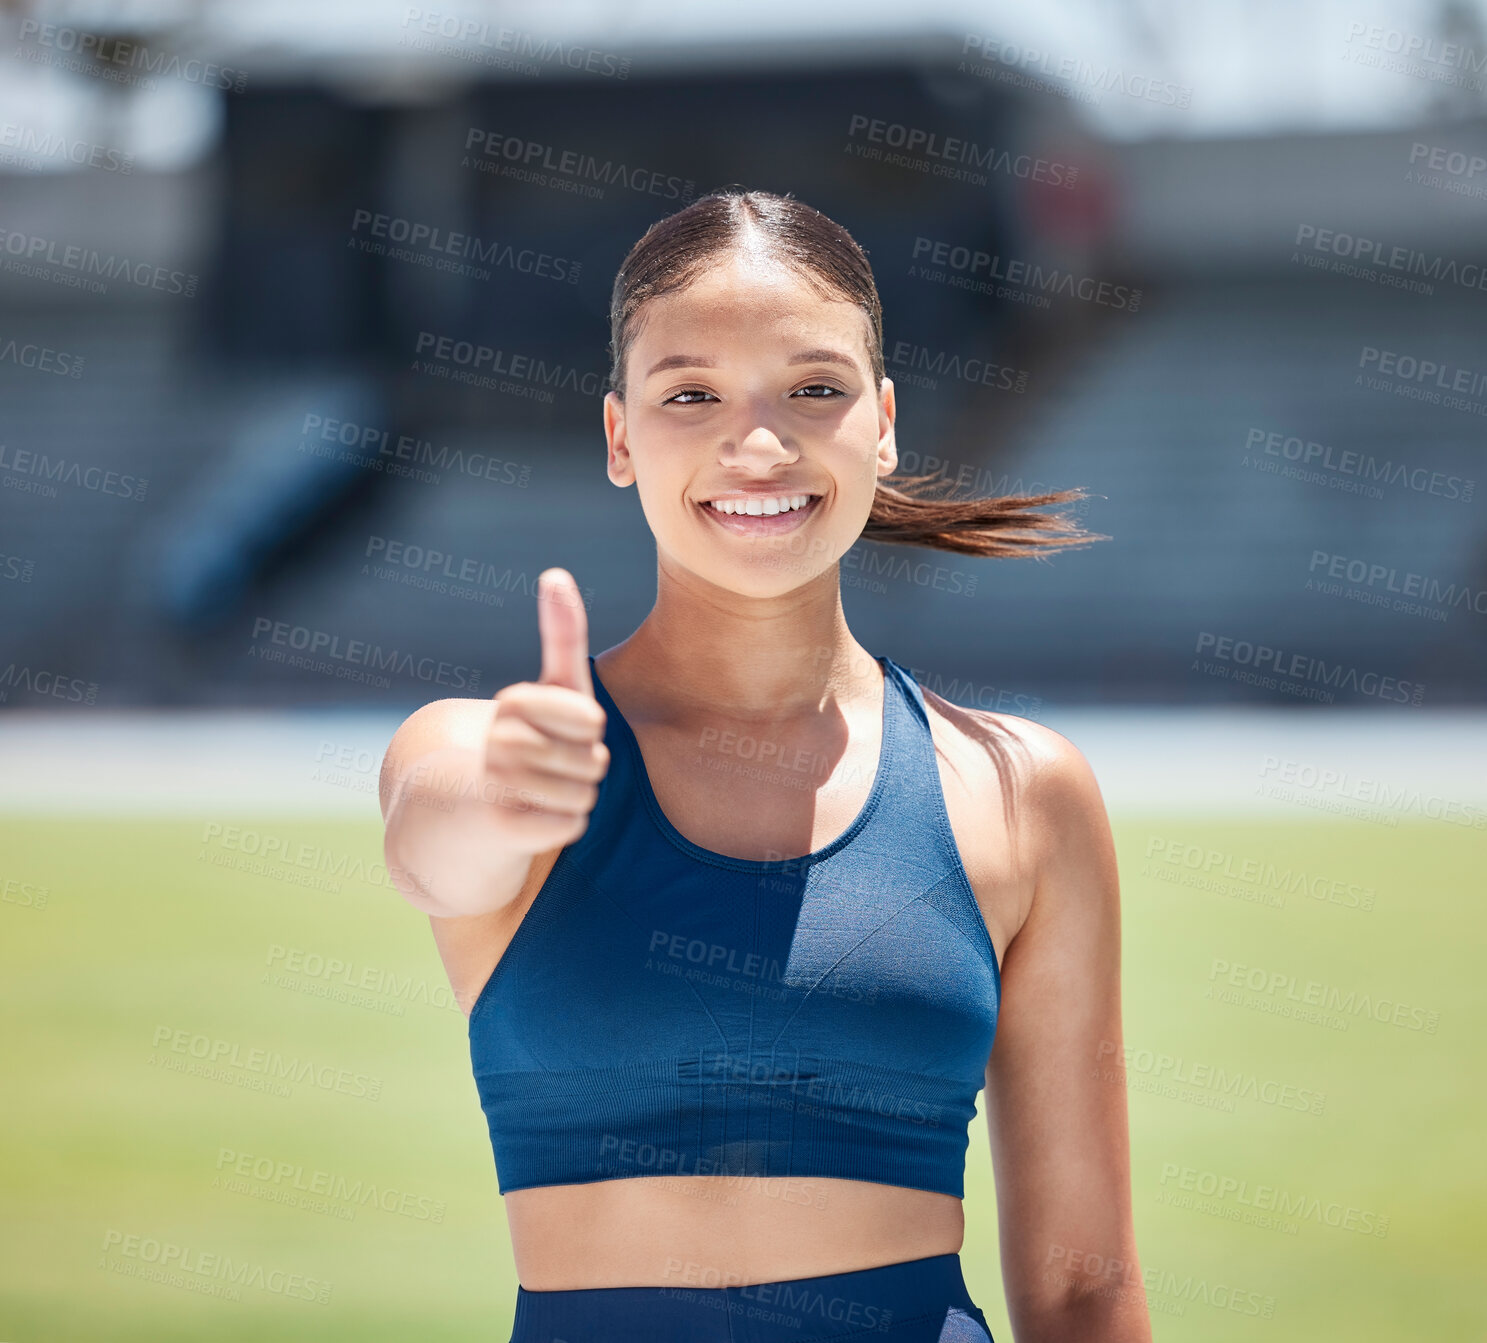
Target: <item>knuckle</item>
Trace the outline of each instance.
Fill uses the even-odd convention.
[[[490,738],[502,745],[512,749],[522,746],[531,746],[543,742],[547,736],[540,727],[522,716],[507,717],[503,725],[499,716],[492,726]]]

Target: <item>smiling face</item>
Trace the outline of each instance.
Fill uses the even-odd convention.
[[[719,258],[691,284],[644,305],[626,361],[624,401],[611,391],[604,400],[609,479],[619,487],[635,483],[664,566],[678,566],[730,592],[759,597],[781,595],[823,574],[858,540],[869,515],[877,483],[897,467],[892,380],[875,387],[867,347],[869,323],[864,311],[850,301],[824,297],[796,271],[745,248]]]

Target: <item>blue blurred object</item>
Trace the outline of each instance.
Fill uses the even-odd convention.
[[[150,605],[173,624],[195,629],[218,626],[236,610],[250,584],[277,551],[337,504],[375,465],[376,447],[362,442],[361,427],[382,424],[387,409],[370,376],[351,373],[328,374],[278,383],[263,389],[235,426],[221,459],[190,489],[163,522],[159,540],[146,561],[145,583]],[[335,421],[358,428],[355,443],[304,436],[312,416],[316,427]]]

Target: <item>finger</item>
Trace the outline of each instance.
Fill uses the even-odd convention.
[[[517,812],[572,816],[588,816],[597,802],[597,787],[595,783],[529,771],[524,771],[508,779],[496,777],[487,780],[484,800]]]
[[[516,730],[513,724],[525,723],[547,734],[573,742],[586,743],[603,739],[608,717],[596,699],[581,692],[558,686],[542,686],[532,682],[520,682],[504,688],[496,696],[496,709],[489,734],[498,737],[504,730]]]
[[[489,766],[499,768],[517,764],[529,770],[596,783],[607,774],[610,761],[610,751],[603,742],[590,738],[582,740],[564,739],[542,729],[528,719],[508,719],[503,730],[493,730],[487,742],[486,760]]]
[[[564,568],[550,568],[539,575],[537,596],[542,667],[539,683],[567,687],[593,698],[594,692],[588,666],[588,637],[586,613],[576,582]]]

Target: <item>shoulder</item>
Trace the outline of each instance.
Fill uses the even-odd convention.
[[[955,705],[921,686],[935,742],[966,774],[967,783],[981,805],[999,805],[1020,834],[1042,841],[1036,847],[1045,850],[1072,832],[1106,826],[1104,803],[1093,769],[1080,749],[1065,736],[1043,724],[1021,716]]]
[[[474,748],[482,745],[490,729],[495,706],[495,699],[446,698],[429,702],[416,710],[402,722],[392,737],[384,757],[379,780],[379,795],[384,817],[399,778],[419,758],[433,751],[449,747]]]

